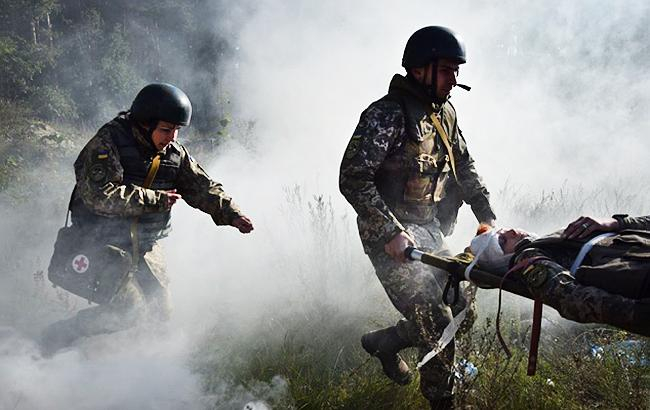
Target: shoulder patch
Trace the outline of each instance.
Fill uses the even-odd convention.
[[[109,155],[108,155],[109,153],[107,149],[99,149],[96,154],[96,158],[102,160],[107,159]]]

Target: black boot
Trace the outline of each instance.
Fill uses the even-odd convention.
[[[412,376],[411,372],[408,366],[398,353],[401,349],[411,346],[408,342],[403,340],[398,334],[395,327],[388,328],[379,330],[368,333],[362,336],[361,341],[362,346],[366,352],[380,360],[385,375],[397,384],[404,385],[410,383]]]

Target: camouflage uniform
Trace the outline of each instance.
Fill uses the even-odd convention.
[[[618,215],[614,215],[614,217],[619,223],[619,230],[629,229],[646,230],[650,230],[650,216],[631,217],[627,215],[620,214]]]
[[[603,239],[595,245],[573,275],[569,271],[583,244],[590,239],[578,240],[565,240],[560,237],[560,230],[556,233],[534,241],[525,241],[518,246],[513,262],[522,264],[519,273],[533,295],[542,299],[544,303],[554,308],[566,319],[583,323],[599,323],[612,325],[639,334],[650,335],[650,323],[647,318],[650,310],[650,232],[642,231],[624,230],[610,237]]]
[[[457,123],[455,109],[447,102],[437,106],[405,77],[396,74],[391,83],[387,96],[371,104],[362,114],[358,125],[346,149],[340,171],[340,190],[358,214],[357,222],[362,243],[392,303],[406,317],[396,325],[398,334],[412,346],[418,347],[423,355],[432,349],[451,317],[451,311],[442,301],[441,297],[447,273],[422,264],[394,262],[384,251],[384,245],[402,231],[410,233],[419,247],[432,252],[447,254],[442,234],[449,234],[454,224],[458,208],[463,200],[469,204],[480,222],[495,219],[489,203],[489,195],[476,171]],[[421,389],[427,399],[434,401],[450,397],[453,384],[451,373],[454,356],[454,344],[450,343],[442,353],[421,368]],[[455,159],[457,179],[453,176],[450,158],[430,118],[432,112],[438,117],[449,138]]]
[[[120,116],[102,127],[83,149],[75,162],[76,184],[71,205],[73,225],[90,226],[100,242],[116,246],[129,252],[138,251],[137,265],[124,280],[121,287],[111,302],[81,310],[75,317],[55,323],[46,330],[44,337],[51,350],[67,345],[79,337],[111,332],[132,326],[145,314],[155,319],[166,320],[170,312],[167,286],[168,282],[161,248],[157,241],[169,233],[170,206],[163,191],[176,189],[186,203],[209,214],[216,225],[228,225],[241,214],[238,208],[224,192],[220,184],[212,180],[181,144],[173,142],[159,153],[140,130],[124,117]],[[162,157],[160,168],[150,189],[142,187],[147,170],[156,154]],[[138,221],[137,248],[133,247],[130,229],[135,217]]]

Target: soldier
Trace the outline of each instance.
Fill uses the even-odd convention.
[[[465,45],[454,32],[444,27],[430,26],[416,31],[407,42],[402,61],[407,76],[396,74],[391,81],[387,95],[369,106],[362,114],[358,125],[346,149],[340,170],[340,190],[358,214],[357,222],[362,243],[391,302],[405,318],[393,326],[366,334],[362,338],[362,347],[380,360],[385,374],[396,383],[407,384],[411,377],[410,369],[397,352],[413,345],[423,355],[434,347],[446,325],[450,322],[452,311],[442,303],[442,291],[447,273],[424,265],[405,262],[404,250],[409,246],[416,246],[432,252],[448,254],[442,235],[450,235],[455,223],[458,209],[463,201],[470,204],[479,222],[493,225],[496,218],[489,203],[489,195],[476,170],[457,122],[455,109],[449,101],[451,90],[456,86],[469,89],[456,81],[459,65],[466,62]],[[433,408],[452,408],[454,345],[452,341],[443,352],[420,369],[420,388]]]
[[[482,268],[501,275],[507,271],[511,278],[522,281],[529,289],[532,295],[558,311],[563,318],[583,323],[598,323],[607,324],[646,336],[650,335],[650,259],[650,231],[625,229],[615,231],[611,229],[609,233],[595,232],[582,238],[567,238],[559,231],[540,238],[535,235],[520,229],[507,229],[489,230],[475,237],[470,247]],[[618,214],[613,220],[625,220],[626,216]],[[605,224],[612,221],[607,219],[599,222]]]
[[[189,125],[192,111],[190,101],[183,91],[171,84],[150,84],[143,88],[136,96],[129,111],[121,112],[116,118],[104,125],[82,150],[74,165],[77,180],[70,204],[73,226],[81,232],[92,232],[91,240],[117,247],[123,254],[130,253],[131,268],[125,276],[111,278],[117,290],[108,302],[79,311],[74,317],[50,325],[42,335],[43,350],[47,354],[69,345],[80,337],[112,332],[134,326],[143,315],[163,321],[168,318],[170,311],[166,277],[159,239],[166,237],[170,230],[171,207],[180,199],[210,215],[216,225],[232,225],[244,234],[254,230],[251,220],[243,214],[218,183],[213,181],[177,140],[180,127]],[[113,260],[106,264],[107,269],[119,261]]]

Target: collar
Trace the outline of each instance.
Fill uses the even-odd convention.
[[[411,97],[415,99],[426,107],[427,112],[432,112],[439,114],[446,101],[441,103],[436,103],[430,95],[426,93],[425,88],[420,84],[414,80],[399,74],[395,74],[392,79],[389,86],[388,94],[407,96]]]

